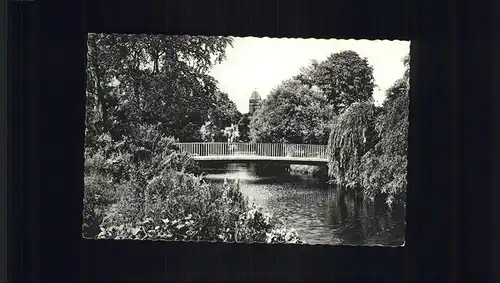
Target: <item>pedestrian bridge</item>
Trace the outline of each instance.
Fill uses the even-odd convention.
[[[327,154],[327,145],[299,144],[267,143],[235,143],[210,142],[206,143],[176,143],[180,150],[190,153],[196,161],[208,162],[212,161],[236,163],[241,162],[273,162],[291,164],[325,165],[328,161]]]

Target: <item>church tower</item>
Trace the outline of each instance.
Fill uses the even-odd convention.
[[[251,95],[249,101],[249,114],[251,115],[259,108],[261,100],[261,98],[258,92],[257,92],[255,88]]]

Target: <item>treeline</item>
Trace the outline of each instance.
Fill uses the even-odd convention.
[[[162,133],[187,142],[203,140],[200,129],[205,123],[209,122],[222,129],[238,121],[241,115],[226,94],[217,89],[217,81],[208,73],[213,65],[224,60],[226,47],[232,45],[232,39],[226,37],[135,35],[89,34],[88,41],[87,82],[87,148],[93,148],[97,136],[104,133],[110,135],[113,140],[123,139],[132,131],[142,125],[158,126]]]
[[[210,67],[224,59],[226,48],[231,45],[233,39],[222,37],[186,36],[90,34],[88,40],[86,127],[85,168],[85,185],[83,223],[83,234],[87,237],[221,241],[266,242],[301,242],[295,233],[279,224],[256,208],[250,207],[236,186],[232,184],[216,185],[207,183],[199,176],[200,170],[189,154],[179,151],[174,141],[188,141],[218,140],[234,136],[234,130],[243,117],[225,93],[218,90],[215,79],[209,75]]]
[[[276,87],[263,102],[261,107],[254,115],[250,124],[250,136],[253,141],[262,142],[275,142],[321,144],[326,144],[330,133],[332,120],[347,107],[355,102],[373,101],[372,95],[374,86],[373,69],[366,58],[362,58],[354,51],[345,51],[333,54],[322,62],[314,61],[308,66],[303,68],[299,74]]]
[[[374,85],[373,68],[366,59],[361,57],[355,51],[344,51],[330,55],[324,62],[313,61],[309,66],[302,68],[299,74],[276,87],[262,103],[261,108],[254,114],[250,123],[250,139],[256,142],[268,142],[328,144],[330,153],[329,172],[331,182],[342,188],[362,191],[366,196],[371,198],[384,196],[389,204],[395,199],[404,200],[406,188],[406,162],[408,123],[409,55],[401,60],[406,69],[404,73],[387,91],[384,103],[380,106],[375,105],[373,95]]]

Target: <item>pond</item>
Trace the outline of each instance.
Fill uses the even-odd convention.
[[[223,182],[224,178],[231,180],[238,180],[242,193],[248,198],[249,202],[260,206],[263,210],[284,221],[288,227],[293,227],[308,244],[349,245],[367,245],[400,246],[404,243],[405,217],[405,210],[403,206],[393,204],[391,208],[384,204],[365,201],[353,194],[341,193],[327,185],[325,181],[308,175],[289,173],[272,173],[262,174],[256,165],[248,164],[231,164],[218,168],[205,168],[205,179],[214,182]]]

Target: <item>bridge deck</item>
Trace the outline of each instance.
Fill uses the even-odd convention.
[[[272,156],[252,155],[224,155],[202,156],[196,156],[196,155],[192,158],[199,161],[260,161],[272,161],[289,162],[312,163],[325,163],[329,161],[323,158],[301,157],[276,157]]]
[[[276,162],[302,164],[323,164],[328,162],[326,149],[327,145],[294,144],[264,143],[177,143],[181,150],[192,154],[195,160],[202,161],[215,161],[238,162]]]

